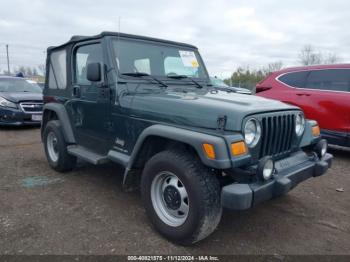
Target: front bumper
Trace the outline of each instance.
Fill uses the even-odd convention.
[[[342,132],[330,130],[322,129],[321,132],[322,137],[326,139],[327,139],[328,143],[330,144],[342,146],[346,147],[350,147],[350,133],[348,132]]]
[[[31,114],[29,113],[25,113],[22,111],[18,109],[6,108],[1,108],[0,106],[0,126],[12,126],[33,125],[40,125],[42,121],[33,121],[32,119],[32,115],[42,116],[41,115],[43,114],[39,113],[35,113]]]
[[[221,202],[223,207],[235,210],[243,210],[248,209],[262,202],[285,194],[301,182],[312,177],[316,177],[325,174],[329,167],[331,167],[333,156],[327,153],[321,161],[315,156],[310,157],[301,151],[290,157],[276,162],[276,172],[273,178],[267,181],[261,181],[249,184],[236,183],[225,186],[222,188],[221,197]]]

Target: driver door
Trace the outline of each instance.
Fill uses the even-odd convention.
[[[110,93],[103,76],[101,82],[90,82],[87,78],[87,66],[91,63],[100,63],[104,69],[103,51],[101,42],[88,43],[80,44],[74,48],[72,63],[73,61],[73,73],[72,96],[69,113],[71,122],[75,132],[75,136],[78,144],[79,145],[98,153],[105,155],[108,151],[110,147],[109,139],[110,139]],[[103,69],[102,70],[102,77],[103,75]]]

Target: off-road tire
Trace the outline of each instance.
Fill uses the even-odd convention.
[[[67,144],[64,138],[63,132],[62,131],[62,127],[59,120],[52,120],[47,123],[44,130],[43,138],[45,153],[50,166],[55,170],[59,172],[64,172],[72,170],[76,166],[77,158],[67,153]],[[52,132],[57,139],[57,143],[58,159],[54,161],[50,156],[48,149],[48,135]]]
[[[171,151],[163,151],[153,156],[146,164],[141,177],[141,187],[142,197],[146,210],[146,212],[157,231],[166,238],[178,244],[185,245],[190,245],[205,238],[215,230],[220,221],[222,213],[222,208],[220,200],[221,189],[218,180],[212,171],[201,163],[197,156],[184,150],[175,150]],[[184,185],[187,191],[189,200],[189,208],[188,215],[184,223],[178,227],[170,226],[163,222],[157,214],[152,203],[151,190],[152,181],[159,173],[164,171],[171,172],[177,176]]]

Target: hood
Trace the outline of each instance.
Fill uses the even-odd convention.
[[[243,94],[252,94],[252,93],[249,89],[237,87],[231,87],[234,88],[235,92]]]
[[[226,130],[235,131],[241,130],[242,121],[246,116],[260,113],[290,110],[298,110],[298,108],[278,101],[255,96],[249,96],[241,94],[223,91],[213,91],[203,90],[185,93],[167,90],[163,92],[153,93],[134,94],[130,99],[128,106],[131,114],[137,117],[148,119],[152,121],[165,122],[173,124],[204,128],[216,129],[218,117],[227,116]]]
[[[43,100],[43,95],[40,93],[21,92],[0,92],[0,96],[12,102],[16,103],[24,101],[38,101]]]
[[[215,88],[221,91],[233,92],[243,94],[252,94],[252,93],[249,89],[236,87],[228,86],[215,86]]]

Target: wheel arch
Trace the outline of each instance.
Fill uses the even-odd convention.
[[[198,153],[193,146],[183,141],[175,140],[172,138],[156,135],[153,134],[146,137],[145,138],[142,144],[137,152],[135,158],[131,161],[134,161],[128,166],[131,168],[142,168],[149,159],[156,154],[160,152],[165,150],[169,150],[172,148],[180,148],[184,150],[189,151],[199,157]]]
[[[226,144],[224,139],[220,137],[181,128],[156,124],[145,129],[141,134],[138,139],[132,152],[128,166],[130,168],[134,165],[140,152],[142,152],[141,149],[145,147],[145,142],[152,142],[157,141],[157,139],[169,141],[171,145],[171,143],[186,145],[193,149],[197,154],[205,165],[215,168],[225,169],[230,167],[231,163]],[[215,149],[216,159],[209,159],[205,154],[203,150],[203,143],[208,143],[213,145]]]
[[[125,170],[124,177],[124,186],[130,183],[133,178],[135,170],[142,170],[147,160],[157,153],[170,148],[174,148],[182,147],[195,153],[199,158],[203,164],[209,167],[217,169],[226,169],[231,167],[231,161],[226,144],[225,140],[220,137],[181,128],[156,124],[145,129],[138,138]],[[208,143],[213,145],[215,149],[216,159],[209,159],[205,154],[203,150],[203,143]]]
[[[41,138],[43,134],[47,123],[51,120],[59,120],[62,126],[63,132],[64,137],[67,143],[73,144],[76,143],[74,135],[69,119],[68,114],[64,106],[64,105],[56,103],[48,103],[44,105],[43,112],[43,118],[41,128]]]

